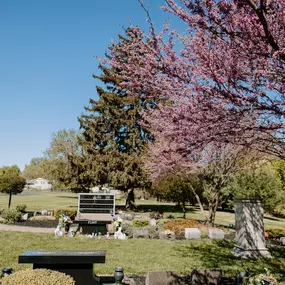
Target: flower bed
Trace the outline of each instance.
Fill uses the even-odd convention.
[[[164,229],[167,230],[173,231],[180,234],[183,233],[184,233],[185,228],[206,228],[205,225],[196,220],[192,219],[184,219],[182,220],[173,220],[167,221],[164,225]]]

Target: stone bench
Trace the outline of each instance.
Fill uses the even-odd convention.
[[[100,263],[105,263],[106,251],[82,251],[62,250],[57,251],[28,251],[18,256],[18,263],[33,263],[33,269],[42,268],[49,269],[65,273],[71,276],[75,279],[76,285],[88,285],[101,284],[100,278],[93,273],[93,264]]]

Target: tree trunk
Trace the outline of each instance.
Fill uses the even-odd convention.
[[[214,226],[216,213],[219,203],[220,194],[220,190],[217,190],[217,192],[213,200],[214,201],[209,201],[209,215],[207,223],[209,225]]]
[[[204,216],[206,221],[207,221],[208,218],[206,214],[205,213],[204,209],[199,196],[196,192],[193,187],[190,187],[192,192],[194,195],[196,199],[200,209],[201,214]]]
[[[182,203],[183,217],[185,220],[186,216],[186,209],[185,202],[183,199]]]
[[[129,191],[128,192],[126,200],[125,208],[128,209],[132,210],[135,209],[136,209],[135,201],[134,190],[135,189],[132,189]]]
[[[12,192],[10,192],[9,196],[8,209],[10,209],[11,204]]]
[[[209,211],[207,223],[207,225],[214,226],[215,217],[215,213],[213,203],[211,202],[209,202],[209,207],[208,211]]]

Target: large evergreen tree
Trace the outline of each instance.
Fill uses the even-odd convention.
[[[144,187],[147,182],[146,176],[142,168],[141,156],[143,153],[146,143],[150,140],[151,136],[148,130],[141,125],[142,118],[140,112],[142,108],[147,108],[146,102],[143,98],[142,93],[127,89],[118,88],[120,83],[118,76],[120,70],[113,67],[109,68],[108,66],[100,65],[99,67],[102,72],[100,76],[94,75],[94,78],[98,79],[105,84],[105,88],[97,86],[98,100],[90,99],[89,106],[85,107],[86,113],[79,118],[80,126],[82,130],[82,139],[80,143],[85,155],[85,173],[93,177],[94,184],[100,185],[107,184],[122,190],[132,190],[137,187]],[[120,36],[118,45],[131,40],[128,36],[128,31],[126,38]]]

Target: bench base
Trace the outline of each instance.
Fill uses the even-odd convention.
[[[35,263],[37,264],[33,264],[33,269],[37,269],[41,268],[53,270],[65,273],[69,275],[74,278],[75,282],[76,285],[102,285],[101,281],[99,277],[93,274],[93,264],[41,264],[43,263],[39,264]]]

